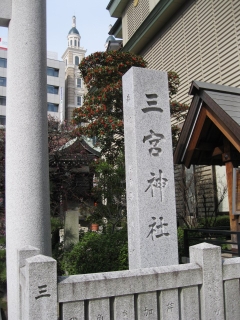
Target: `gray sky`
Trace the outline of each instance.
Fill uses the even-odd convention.
[[[111,18],[109,12],[106,8],[110,0],[47,0],[47,51],[54,51],[58,53],[58,59],[61,59],[61,57],[67,47],[67,35],[72,26],[72,16],[75,15],[77,27],[81,37],[80,46],[87,50],[86,56],[97,51],[105,51],[104,45],[108,36],[109,24],[113,24],[116,20],[115,18]],[[0,37],[7,38],[7,28],[0,28]]]

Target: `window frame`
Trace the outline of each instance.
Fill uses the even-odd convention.
[[[2,106],[6,106],[6,96],[1,96],[0,94],[0,105]],[[5,105],[4,103],[1,103],[1,101],[5,101]]]
[[[51,103],[52,102],[47,102],[47,111],[50,112],[56,112],[57,113],[59,108],[59,104]],[[50,110],[50,107],[53,107],[53,110]],[[54,109],[55,108],[57,109]]]
[[[0,57],[0,68],[7,68],[7,59],[6,58]],[[2,60],[3,64],[1,66],[1,62]]]
[[[7,86],[7,78],[5,77],[1,77],[0,75],[0,86],[5,87]],[[3,85],[1,85],[1,79],[4,79],[6,81],[3,81]]]
[[[76,84],[77,88],[82,88],[82,79],[81,78],[77,78],[76,80]],[[80,81],[80,86],[78,82]]]
[[[59,93],[59,87],[57,86],[47,84],[47,93],[49,94],[53,94],[58,95]],[[54,92],[50,92],[50,89],[54,89],[52,91]]]
[[[1,126],[5,126],[6,124],[6,116],[2,115],[0,115],[0,124]],[[2,120],[3,120],[3,121],[2,122]]]
[[[78,66],[80,62],[80,58],[77,56],[75,56],[74,61],[76,66]],[[76,59],[78,62],[79,63],[76,63]]]
[[[47,76],[58,77],[59,77],[59,69],[47,66]],[[52,74],[50,74],[50,71],[52,71]]]
[[[82,106],[82,97],[83,96],[79,95],[77,97],[77,106]],[[79,102],[79,98],[80,100],[80,105]]]

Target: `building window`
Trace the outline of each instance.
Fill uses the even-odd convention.
[[[0,105],[6,106],[6,96],[0,96]]]
[[[65,61],[67,67],[67,58]]]
[[[80,88],[82,87],[82,83],[81,78],[77,78],[77,87]]]
[[[72,46],[72,40],[70,40],[70,46]]]
[[[50,103],[48,101],[48,111],[51,112],[58,112],[58,104]]]
[[[82,97],[81,96],[77,96],[77,105],[80,106],[81,106],[82,102]]]
[[[78,48],[80,46],[80,42],[78,40]]]
[[[77,41],[75,39],[74,41],[74,45],[76,48],[77,44]]]
[[[58,77],[59,75],[59,69],[56,69],[51,67],[47,67],[47,75],[49,76]]]
[[[0,115],[0,125],[6,125],[6,116],[4,116]]]
[[[77,56],[75,56],[75,65],[79,65],[79,57]]]
[[[6,87],[6,77],[0,77],[0,86],[2,86]]]
[[[58,94],[58,90],[60,88],[52,85],[47,85],[47,93],[54,94]]]
[[[5,68],[7,68],[7,59],[3,58],[0,58],[0,67]]]

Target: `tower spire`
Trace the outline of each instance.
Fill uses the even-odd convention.
[[[76,17],[74,15],[72,18],[72,27],[75,27],[76,29]]]

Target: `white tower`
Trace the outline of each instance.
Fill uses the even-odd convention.
[[[86,91],[83,81],[80,76],[78,66],[81,61],[85,56],[86,50],[80,46],[80,40],[81,38],[79,32],[76,27],[76,18],[74,15],[72,18],[72,27],[69,32],[67,37],[68,41],[68,46],[63,55],[62,58],[65,62],[65,101],[66,119],[72,119],[72,112],[74,108],[81,106],[83,101],[83,97]]]
[[[72,27],[68,34],[68,47],[75,48],[80,48],[80,41],[81,37],[78,30],[76,28],[76,18],[74,15],[72,18]]]

